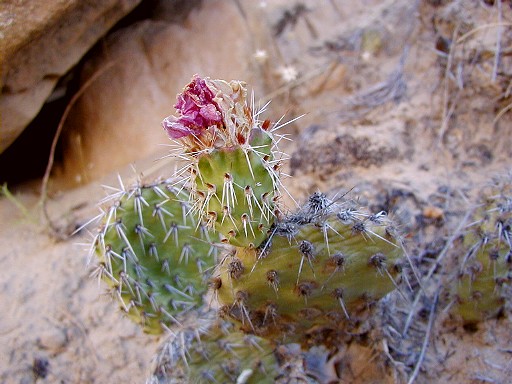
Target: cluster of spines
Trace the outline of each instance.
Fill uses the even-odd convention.
[[[254,99],[250,108],[247,102],[247,91],[245,83],[237,81],[228,82],[195,76],[178,97],[178,101],[175,106],[179,117],[170,116],[164,120],[163,125],[169,136],[177,144],[177,156],[188,163],[178,173],[183,176],[190,193],[192,212],[212,230],[218,232],[226,243],[242,247],[256,247],[264,240],[267,231],[273,223],[278,209],[277,202],[280,196],[281,180],[280,168],[282,155],[277,148],[277,144],[283,137],[275,132],[285,124],[271,124],[268,120],[262,121],[257,117],[265,110],[266,105],[259,111],[254,113]]]
[[[152,376],[148,383],[152,384],[189,383],[243,383],[247,384],[274,383],[279,373],[279,366],[277,358],[270,342],[253,335],[248,335],[234,329],[233,324],[220,320],[215,321],[202,319],[195,319],[190,321],[189,325],[180,329],[168,336],[167,340],[163,343],[157,356]]]
[[[350,204],[338,204],[328,200],[324,194],[313,194],[303,209],[275,223],[267,239],[257,249],[239,248],[233,249],[221,259],[217,268],[218,272],[212,283],[214,294],[222,304],[221,314],[239,322],[246,332],[292,341],[305,342],[311,332],[328,329],[341,328],[358,322],[366,315],[374,302],[398,287],[398,280],[401,273],[401,244],[385,213],[371,214],[355,208]]]
[[[278,203],[281,188],[281,154],[276,147],[282,137],[274,132],[286,124],[258,120],[259,112],[253,114],[247,105],[245,83],[195,78],[178,97],[179,118],[168,117],[163,124],[169,135],[178,145],[178,156],[188,162],[176,175],[182,188],[175,189],[176,182],[165,182],[118,191],[112,198],[114,204],[102,214],[103,226],[95,240],[93,249],[101,259],[96,274],[107,282],[125,312],[149,333],[170,332],[172,350],[170,367],[187,382],[272,382],[276,375],[260,368],[275,365],[274,359],[268,365],[263,357],[258,365],[253,365],[250,356],[263,354],[260,345],[288,341],[319,344],[326,343],[325,335],[356,324],[368,316],[375,302],[397,287],[401,271],[401,243],[385,213],[370,214],[351,203],[338,203],[319,193],[312,195],[306,205],[296,213],[283,217]],[[200,331],[183,328],[191,312],[198,316],[208,286],[222,305],[220,313],[238,323],[245,333],[267,337],[267,341],[232,331],[226,332],[227,326],[202,326]],[[216,360],[217,354],[226,360],[234,350],[243,369],[234,369]],[[210,237],[225,243],[230,246],[216,248]],[[216,249],[225,249],[223,260],[217,262]],[[216,353],[205,353],[205,346],[218,348]],[[234,346],[252,344],[250,352]],[[215,265],[218,273],[206,283]]]
[[[202,224],[193,220],[189,214],[188,197],[186,193],[177,189],[169,181],[146,186],[138,185],[128,191],[123,188],[109,198],[115,202],[101,216],[102,226],[95,238],[92,250],[98,255],[99,263],[94,274],[107,283],[113,296],[118,299],[122,310],[149,333],[160,333],[177,323],[182,314],[194,309],[202,304],[202,296],[206,290],[206,281],[216,261],[216,249],[211,243],[208,232]]]
[[[170,137],[179,143],[179,156],[189,162],[178,175],[185,175],[181,190],[174,188],[175,182],[161,182],[117,191],[108,201],[115,201],[101,216],[103,224],[91,248],[101,260],[94,274],[106,282],[126,314],[150,333],[168,332],[170,337],[163,347],[152,383],[199,382],[274,383],[277,376],[277,361],[272,349],[281,342],[336,345],[338,332],[350,332],[371,313],[375,302],[398,287],[401,271],[401,242],[385,213],[371,214],[350,202],[336,203],[320,193],[312,195],[305,206],[296,213],[281,217],[279,205],[281,155],[277,148],[279,121],[272,129],[268,121],[259,121],[246,104],[246,91],[244,83],[194,78],[179,99],[180,118],[163,121]],[[512,183],[510,177],[499,180],[484,197],[473,215],[472,223],[453,249],[456,255],[457,274],[450,276],[449,309],[466,323],[474,323],[501,313],[512,293]],[[220,315],[237,324],[243,333],[221,319],[214,325],[201,310],[204,294],[209,287],[221,305]],[[229,245],[219,263],[211,239],[213,235]],[[209,277],[216,265],[216,276]]]
[[[480,204],[472,215],[472,222],[460,240],[460,244],[454,247],[454,255],[459,264],[456,277],[452,286],[452,312],[466,323],[475,323],[497,315],[504,309],[507,298],[511,294],[512,271],[512,181],[509,177],[500,177],[486,190],[482,194]]]
[[[222,235],[227,243],[238,246],[251,247],[259,245],[263,240],[275,217],[276,201],[279,197],[279,162],[274,162],[274,155],[272,151],[273,141],[270,134],[261,128],[253,128],[247,144],[228,148],[216,149],[199,156],[191,169],[190,185],[194,211],[207,223],[208,227]]]

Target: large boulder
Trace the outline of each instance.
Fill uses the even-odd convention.
[[[36,115],[54,88],[59,78],[75,65],[92,46],[118,21],[135,7],[142,0],[3,0],[0,4],[0,84],[1,88],[0,105],[1,126],[0,153],[4,151],[18,136]]]

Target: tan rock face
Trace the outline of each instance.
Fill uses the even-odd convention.
[[[250,33],[233,2],[209,1],[189,15],[186,22],[178,24],[147,20],[119,31],[106,41],[101,53],[88,63],[84,70],[82,84],[95,73],[114,62],[112,67],[90,84],[71,112],[65,127],[64,175],[66,179],[77,183],[86,182],[117,169],[132,161],[150,156],[156,152],[166,150],[161,145],[171,144],[161,126],[161,121],[167,116],[175,112],[176,95],[194,74],[225,79],[245,79],[251,86],[258,84],[248,70],[251,57]]]
[[[11,144],[36,115],[60,78],[120,19],[135,7],[141,0],[98,0],[85,2],[78,0],[7,0],[0,3],[0,83],[2,90],[0,101],[1,130],[0,153]]]

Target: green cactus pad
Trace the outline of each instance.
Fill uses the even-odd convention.
[[[189,326],[178,331],[166,340],[157,356],[156,366],[150,382],[155,384],[188,383],[236,383],[257,384],[274,383],[279,371],[278,363],[272,347],[268,341],[253,335],[248,335],[235,331],[232,324],[219,320],[210,326],[198,325],[196,321],[191,321]]]
[[[271,153],[272,139],[266,132],[260,129],[253,129],[250,138],[249,146],[245,147],[239,146],[214,150],[209,153],[200,155],[197,164],[195,182],[193,193],[196,208],[209,227],[223,235],[229,243],[237,246],[250,247],[258,246],[267,237],[267,232],[274,220],[274,201],[277,191],[275,172],[272,168],[271,161],[273,157]]]
[[[103,227],[95,239],[94,248],[99,259],[99,265],[95,272],[108,284],[114,297],[118,298],[122,310],[148,333],[158,334],[173,324],[179,323],[181,314],[201,305],[210,271],[215,262],[215,250],[211,245],[206,229],[188,216],[188,194],[179,191],[166,182],[147,186],[138,186],[128,191],[119,191],[116,202],[103,214]]]
[[[274,220],[274,211],[280,185],[279,170],[280,160],[277,156],[277,142],[283,137],[274,132],[287,123],[271,127],[269,120],[261,121],[257,118],[264,110],[266,105],[259,112],[254,112],[247,102],[247,90],[245,82],[235,81],[229,82],[200,77],[196,75],[178,96],[176,106],[178,116],[169,116],[161,123],[169,136],[178,146],[177,157],[186,160],[189,164],[183,168],[191,171],[185,175],[192,200],[193,212],[211,228],[223,236],[223,241],[236,246],[247,247],[256,247],[267,237],[267,232]]]
[[[452,291],[454,298],[453,313],[462,318],[465,323],[475,323],[497,315],[503,308],[510,291],[512,280],[512,183],[510,178],[497,179],[495,184],[483,192],[482,203],[475,211],[472,217],[472,222],[459,245],[454,249],[458,254],[459,269]]]
[[[215,294],[222,305],[221,313],[238,321],[244,331],[266,336],[277,337],[281,334],[287,335],[286,341],[305,341],[303,334],[324,327],[339,328],[357,322],[373,303],[395,289],[401,269],[402,248],[395,237],[389,220],[383,213],[372,215],[350,208],[337,208],[325,203],[327,199],[316,193],[302,211],[279,222],[274,226],[267,241],[257,249],[236,248],[234,252],[224,257],[218,268]]]

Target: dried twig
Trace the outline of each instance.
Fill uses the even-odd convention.
[[[366,114],[378,107],[390,102],[398,103],[402,100],[406,93],[407,87],[406,81],[404,75],[404,68],[410,46],[406,46],[403,51],[401,58],[395,70],[391,72],[385,80],[372,86],[360,93],[344,101],[344,104],[348,107],[346,111],[342,111],[339,116],[347,119],[357,118]]]
[[[433,327],[433,323],[435,318],[435,313],[438,301],[439,292],[437,292],[432,303],[430,311],[429,319],[421,351],[417,361],[416,365],[412,374],[409,379],[408,384],[412,384],[416,379],[424,359],[427,349],[430,337],[431,332]]]
[[[512,27],[512,23],[510,22],[498,22],[500,23],[495,23],[485,24],[477,27],[471,30],[460,37],[455,41],[457,45],[461,43],[465,40],[474,34],[475,34],[482,30],[489,28],[492,28],[506,26]]]
[[[453,60],[456,48],[456,44],[451,44],[450,50],[448,54],[447,62],[445,71],[444,82],[443,105],[443,119],[438,135],[438,146],[441,145],[448,126],[448,123],[453,113],[455,108],[456,102],[454,101],[449,105],[449,99],[457,100],[460,92],[460,87],[459,89],[454,97],[450,98],[449,91],[449,79]],[[458,34],[459,26],[457,25],[454,30],[452,37],[452,41],[455,41]]]
[[[504,114],[511,110],[512,110],[512,102],[505,107],[499,111],[499,112],[494,119],[492,124],[494,127],[501,118]]]
[[[494,57],[493,70],[491,78],[492,82],[495,82],[497,77],[497,73],[499,65],[500,59],[501,44],[502,34],[502,27],[501,25],[497,27],[496,48],[495,56]],[[499,25],[502,21],[502,2],[501,0],[497,0],[498,16],[498,23]]]
[[[73,106],[94,81],[114,66],[115,62],[108,62],[105,66],[96,71],[80,88],[74,96],[70,100],[61,118],[52,142],[49,158],[41,186],[41,197],[40,201],[44,217],[52,235],[59,239],[63,239],[67,238],[67,235],[63,235],[57,226],[53,222],[49,215],[47,208],[48,188],[49,179],[54,162],[55,152],[57,144],[63,129],[64,124]]]

